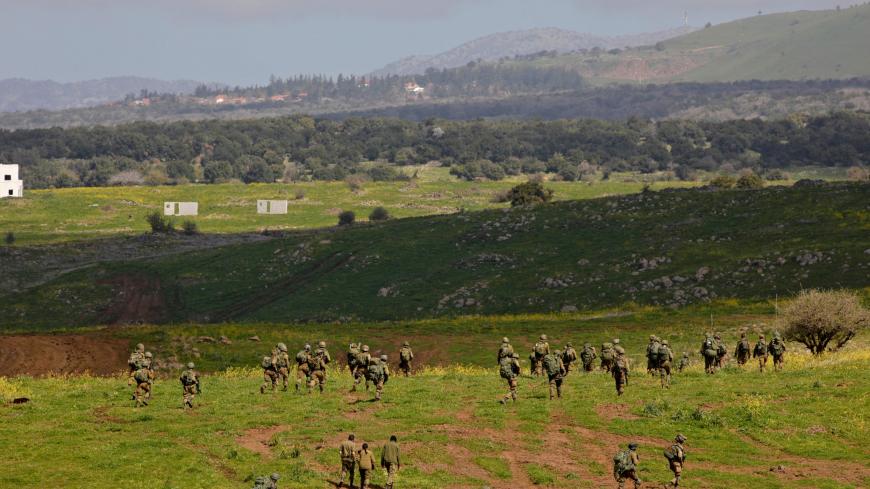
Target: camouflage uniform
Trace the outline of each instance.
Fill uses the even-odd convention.
[[[784,355],[786,351],[786,348],[779,334],[780,333],[774,333],[774,337],[768,346],[768,350],[773,358],[775,371],[782,369],[784,362]]]
[[[679,372],[681,372],[689,366],[689,354],[686,352],[684,352],[679,364]]]
[[[562,357],[566,372],[566,375],[572,371],[572,365],[577,361],[578,357],[577,353],[573,346],[571,342],[568,342],[565,347]]]
[[[377,401],[381,400],[384,384],[388,381],[390,374],[387,355],[382,355],[379,359],[374,360],[369,366],[368,371],[368,379],[372,381],[376,388],[376,393],[375,400]]]
[[[659,348],[658,355],[658,360],[659,362],[658,367],[660,374],[662,388],[669,388],[670,384],[673,357],[673,353],[669,346],[668,340],[663,340]]]
[[[660,345],[660,341],[656,335],[650,335],[649,343],[646,350],[647,364],[647,372],[654,375],[657,369],[658,361],[657,352]]]
[[[153,373],[150,369],[143,366],[132,375],[136,383],[136,388],[134,392],[134,397],[136,402],[135,407],[147,406],[150,398],[151,390],[153,379]]]
[[[557,350],[556,352],[546,355],[543,360],[542,364],[546,372],[548,377],[550,396],[551,400],[557,397],[561,399],[561,387],[566,373],[561,356],[561,352]]]
[[[616,357],[614,361],[614,365],[611,371],[615,381],[616,391],[619,396],[623,395],[624,389],[628,382],[630,367],[629,359],[625,355],[625,350],[620,346],[614,346],[614,352],[616,353]]]
[[[193,401],[196,394],[200,392],[200,380],[198,375],[194,370],[194,365],[192,362],[187,364],[187,369],[181,375],[180,380],[183,387],[183,404],[185,408],[193,408]]]
[[[717,350],[717,346],[714,338],[708,334],[701,346],[700,353],[703,357],[705,362],[705,372],[709,374],[714,374],[716,370]]]
[[[640,460],[636,450],[637,450],[637,444],[632,443],[628,445],[627,457],[628,465],[624,467],[620,467],[615,462],[614,467],[614,477],[618,483],[618,489],[625,489],[625,482],[629,480],[633,481],[634,487],[636,489],[641,488],[641,482],[637,475]],[[623,455],[622,453],[617,455]]]
[[[343,487],[345,476],[349,473],[349,487],[352,487],[354,483],[355,473],[355,466],[356,446],[354,441],[355,437],[352,433],[346,441],[342,442],[339,449],[341,465],[340,475],[338,487]]]
[[[278,351],[275,364],[277,369],[278,376],[282,384],[282,390],[285,391],[288,389],[289,381],[289,375],[290,361],[286,344],[280,343],[277,346]]]
[[[758,360],[760,372],[764,372],[765,367],[768,360],[768,346],[765,340],[764,335],[759,335],[759,339],[754,348],[753,353],[753,357],[757,358]]]
[[[601,359],[600,366],[602,370],[609,373],[613,365],[613,361],[615,356],[613,348],[615,348],[613,344],[609,342],[604,342],[601,347]]]
[[[413,350],[410,348],[409,342],[405,341],[403,346],[400,350],[400,363],[399,367],[401,372],[407,377],[410,375],[412,367],[412,362],[414,358]]]
[[[542,363],[545,356],[550,354],[550,348],[547,339],[547,335],[541,335],[539,341],[534,346],[532,359],[533,359],[532,369],[533,375],[538,376],[543,375],[543,367]]]
[[[510,358],[514,354],[514,350],[507,337],[503,337],[501,345],[498,352],[497,364],[500,365],[503,358]]]
[[[505,404],[511,398],[515,403],[517,399],[517,379],[520,374],[520,365],[518,359],[519,357],[517,353],[513,353],[508,357],[500,358],[500,376],[506,380],[508,384],[509,390],[500,403]]]
[[[278,481],[280,478],[279,474],[275,473],[273,473],[269,478],[267,482],[267,484],[266,489],[278,489]]]
[[[295,357],[296,365],[296,376],[295,388],[298,393],[301,383],[307,385],[310,380],[310,370],[308,364],[310,355],[310,345],[306,344],[303,349],[298,352]]]
[[[321,393],[323,392],[326,379],[326,370],[327,366],[331,361],[331,357],[327,349],[325,341],[320,341],[317,350],[314,354],[309,356],[309,360],[308,364],[310,371],[310,380],[308,384],[308,389],[309,393],[314,386],[318,385]]]
[[[350,343],[347,353],[347,365],[352,377],[355,369],[357,356],[359,355],[360,351],[360,345],[354,343]]]
[[[727,354],[727,349],[724,342],[722,340],[720,335],[716,334],[714,338],[716,345],[717,354],[716,357],[716,366],[720,369],[724,367]]]
[[[669,468],[675,476],[671,483],[674,488],[678,487],[681,478],[682,470],[686,457],[686,453],[682,444],[686,442],[686,437],[680,434],[675,439],[675,443],[667,450],[665,452],[669,462]]]
[[[270,356],[264,356],[262,360],[261,365],[264,371],[263,375],[264,381],[260,388],[261,394],[264,394],[267,388],[271,387],[272,392],[276,390],[279,375],[277,365],[277,356],[278,352],[277,349],[273,349]]]
[[[386,489],[393,489],[396,474],[400,468],[400,449],[395,436],[391,436],[390,440],[383,446],[381,457],[381,467],[384,468],[387,473]]]
[[[743,332],[739,341],[735,349],[734,356],[738,364],[738,365],[742,366],[746,364],[750,358],[752,354],[752,349],[746,337],[746,333]]]
[[[580,354],[580,357],[583,364],[583,368],[585,372],[590,372],[594,371],[594,361],[597,357],[597,353],[594,347],[590,343],[586,343],[583,349]]]
[[[145,348],[143,344],[139,343],[131,353],[128,359],[128,386],[137,386],[138,384],[134,377],[135,372],[141,368],[144,358]],[[135,393],[132,399],[135,400]]]
[[[364,380],[366,390],[369,390],[368,368],[372,361],[368,345],[363,345],[362,350],[357,357],[354,373],[354,384],[351,391],[356,391],[357,385]]]

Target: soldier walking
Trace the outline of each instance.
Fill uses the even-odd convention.
[[[757,342],[754,348],[753,353],[753,357],[757,358],[759,366],[759,371],[763,373],[767,363],[768,359],[768,346],[765,340],[765,336],[761,333]]]
[[[399,367],[401,372],[407,377],[410,375],[412,368],[412,362],[414,358],[414,354],[412,350],[408,341],[405,341],[400,351],[400,363]]]
[[[688,367],[690,363],[689,356],[688,352],[684,352],[680,361],[679,366],[679,372],[681,373]]]
[[[539,339],[539,341],[535,343],[533,351],[533,366],[532,364],[533,375],[538,376],[543,375],[543,360],[545,356],[550,354],[550,348],[548,342],[547,334],[542,334]]]
[[[658,351],[658,360],[659,362],[658,367],[660,374],[662,388],[669,388],[670,386],[672,361],[674,360],[672,351],[667,340],[662,340],[661,344]]]
[[[724,342],[719,334],[714,335],[714,340],[716,344],[716,365],[717,369],[724,368],[727,354],[727,349]]]
[[[650,335],[646,351],[647,363],[647,373],[653,376],[656,372],[658,363],[658,349],[660,345],[660,339],[655,335]]]
[[[193,362],[187,363],[187,369],[181,375],[180,379],[183,389],[183,404],[184,408],[193,408],[193,401],[196,394],[201,393],[201,385],[198,373],[193,370],[195,366]]]
[[[366,390],[369,390],[368,368],[372,361],[368,345],[363,345],[360,353],[357,357],[354,373],[354,384],[351,390],[353,392],[357,390],[357,385],[364,380]]]
[[[704,359],[705,363],[705,372],[708,374],[714,374],[716,370],[717,348],[714,338],[708,333],[705,338],[704,342],[702,344],[700,352]]]
[[[347,363],[348,369],[352,377],[355,369],[357,356],[359,355],[360,351],[360,345],[356,343],[350,343],[346,356],[347,356]]]
[[[375,401],[380,401],[383,393],[384,385],[388,381],[390,374],[388,364],[388,359],[387,355],[381,355],[379,359],[374,360],[368,367],[368,378],[375,386],[376,390]]]
[[[738,365],[742,367],[747,363],[750,358],[752,354],[752,350],[748,340],[747,340],[745,332],[741,332],[741,336],[739,341],[735,349],[734,356],[736,360]]]
[[[382,450],[381,461],[381,467],[385,469],[387,476],[386,489],[393,489],[396,475],[400,467],[400,449],[395,435],[391,435],[390,440],[384,446]]]
[[[686,453],[683,444],[687,440],[685,436],[681,434],[678,434],[675,439],[674,444],[663,452],[669,463],[669,468],[675,476],[671,481],[671,485],[675,488],[678,487],[680,482],[684,463],[686,458]]]
[[[147,406],[150,398],[154,373],[147,365],[142,364],[139,369],[134,372],[133,377],[136,383],[136,387],[134,393],[135,407]]]
[[[369,447],[367,443],[363,443],[361,449],[357,454],[356,461],[360,476],[360,489],[367,489],[371,478],[371,474],[375,468],[375,460],[372,452],[368,450]]]
[[[572,366],[578,359],[578,355],[571,342],[567,342],[562,357],[566,372],[566,377],[572,370]]]
[[[520,365],[518,360],[519,356],[518,354],[514,352],[508,357],[501,358],[499,370],[500,376],[508,382],[509,391],[500,402],[505,405],[510,398],[515,402],[517,401],[517,379],[520,374]]]
[[[543,359],[543,366],[548,376],[550,401],[557,397],[561,399],[561,388],[566,372],[561,357],[561,352],[557,350],[553,353],[547,354]]]
[[[624,489],[626,480],[632,480],[635,489],[640,488],[641,482],[637,475],[639,464],[639,456],[637,453],[638,444],[634,443],[630,443],[627,450],[618,452],[614,459],[613,475],[618,483],[618,489]]]
[[[595,348],[589,343],[585,343],[584,347],[580,354],[580,357],[583,364],[583,368],[585,372],[590,372],[594,371],[594,360],[598,357]]]
[[[278,343],[277,347],[278,353],[277,351],[275,366],[276,364],[277,373],[282,385],[282,391],[287,391],[289,384],[289,373],[290,363],[287,346],[283,343]]]
[[[309,344],[305,344],[303,349],[298,352],[295,357],[296,365],[296,377],[295,386],[296,392],[299,392],[300,387],[303,383],[307,386],[310,381],[310,370],[308,365],[311,348]]]
[[[624,348],[618,345],[613,348],[616,355],[611,372],[615,381],[616,390],[619,397],[622,395],[628,382],[630,366],[630,362],[626,356]]]
[[[261,394],[264,394],[267,388],[271,387],[271,390],[274,392],[276,388],[279,375],[278,373],[277,358],[278,353],[277,348],[274,348],[269,356],[264,356],[261,361],[261,366],[263,369],[263,375],[264,381],[260,388]]]
[[[318,348],[313,355],[309,355],[308,365],[310,372],[310,380],[308,384],[308,392],[310,393],[313,387],[317,384],[321,393],[324,391],[327,365],[331,362],[331,357],[323,340],[318,343]]]
[[[343,487],[345,476],[349,474],[349,487],[353,487],[355,475],[355,461],[356,453],[355,434],[349,434],[348,439],[340,444],[339,451],[341,466],[338,486],[339,488]]]
[[[510,358],[514,354],[514,350],[507,337],[502,337],[502,343],[499,349],[497,361],[498,365],[501,365],[502,358]]]
[[[600,365],[601,369],[608,373],[610,373],[613,365],[613,361],[615,356],[613,348],[614,348],[614,344],[610,342],[602,343],[601,350],[601,360]]]
[[[775,371],[781,370],[784,364],[784,355],[786,351],[786,348],[779,333],[775,332],[773,338],[768,346],[768,350],[773,358]]]

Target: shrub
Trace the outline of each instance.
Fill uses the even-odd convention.
[[[365,176],[357,174],[353,174],[355,175],[350,175],[345,178],[345,181],[351,191],[357,192],[363,189],[363,185],[367,180]]]
[[[736,187],[740,189],[759,189],[764,187],[764,180],[759,176],[753,172],[748,173],[744,174],[736,181]]]
[[[510,201],[510,190],[506,190],[502,191],[496,191],[493,195],[490,200],[491,203],[505,203]]]
[[[190,236],[199,234],[198,228],[197,224],[193,221],[187,220],[182,225],[182,229],[184,234]]]
[[[377,207],[370,213],[369,218],[370,221],[384,221],[390,219],[390,215],[387,209],[382,206]]]
[[[552,199],[553,191],[549,189],[545,189],[540,183],[532,182],[527,182],[512,188],[509,192],[510,201],[512,207],[541,204],[548,202]]]
[[[338,216],[339,221],[338,224],[340,226],[349,226],[354,224],[356,217],[354,211],[342,211]]]
[[[7,245],[11,245],[15,243],[16,239],[16,238],[14,233],[10,231],[6,233],[4,240]]]
[[[708,183],[709,186],[718,189],[729,189],[734,188],[737,182],[733,177],[726,175],[720,175],[710,180]]]
[[[158,212],[154,212],[147,215],[146,219],[151,229],[151,233],[170,233],[174,231],[174,224],[171,220],[167,219]]]
[[[765,173],[765,179],[769,181],[783,181],[789,179],[789,175],[786,173],[778,169],[774,169]]]
[[[295,193],[295,199],[297,200],[301,200],[305,199],[306,195],[306,193],[302,190],[297,190]]]
[[[804,344],[815,355],[820,355],[828,349],[835,351],[843,347],[861,330],[870,325],[870,312],[862,306],[859,295],[848,291],[823,291],[814,289],[803,291],[794,299],[786,304],[781,310],[780,321],[786,339]]]

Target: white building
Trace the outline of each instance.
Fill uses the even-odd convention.
[[[198,216],[198,202],[164,202],[164,215],[169,216]]]
[[[0,164],[0,198],[15,197],[23,197],[23,181],[19,179],[19,165],[15,164]]]
[[[257,200],[257,210],[258,214],[271,214],[275,215],[286,214],[288,213],[288,200]]]

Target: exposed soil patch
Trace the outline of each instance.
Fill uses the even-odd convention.
[[[595,411],[599,417],[608,422],[616,419],[631,420],[638,419],[640,417],[631,413],[631,406],[624,404],[602,404],[595,407]]]
[[[167,307],[160,281],[157,277],[153,277],[131,274],[123,274],[98,283],[102,285],[109,285],[113,287],[115,296],[111,303],[104,312],[107,324],[159,323],[167,318]]]
[[[94,335],[13,335],[0,337],[0,376],[32,375],[37,376],[53,373],[80,373],[89,372],[95,375],[109,375],[125,369],[129,345],[127,340]]]
[[[270,444],[273,437],[278,433],[291,430],[292,426],[280,425],[263,428],[256,428],[247,430],[235,440],[238,445],[244,448],[259,454],[261,457],[269,459],[273,457]]]

